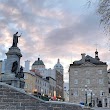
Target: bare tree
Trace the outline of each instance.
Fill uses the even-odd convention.
[[[99,4],[98,7],[99,5],[98,9],[99,10],[97,10],[101,17],[100,23],[103,24],[105,31],[106,31],[110,32],[110,0],[99,0]]]
[[[98,13],[101,18],[100,20],[100,24],[103,24],[104,28],[105,31],[110,32],[110,0],[98,0],[98,4],[97,11]],[[87,2],[89,5],[94,2],[94,0],[87,0]],[[95,1],[95,2],[96,2],[97,1]]]

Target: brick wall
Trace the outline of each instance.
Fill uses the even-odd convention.
[[[14,87],[0,82],[0,110],[82,110],[81,106],[75,104],[63,102],[62,103],[60,102],[49,102],[51,101],[46,102],[39,99],[31,95],[26,93],[25,91],[18,88],[16,88]]]

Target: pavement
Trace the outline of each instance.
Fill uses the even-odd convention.
[[[99,107],[95,108],[92,109],[96,110],[110,110],[110,108],[106,108]]]

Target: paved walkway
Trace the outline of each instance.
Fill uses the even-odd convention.
[[[110,110],[110,108],[103,108],[97,107],[99,108],[94,108],[94,110]]]

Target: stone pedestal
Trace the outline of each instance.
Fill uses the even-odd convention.
[[[17,78],[15,77],[15,73],[11,71],[12,69],[13,62],[17,61],[18,65],[17,68],[17,72],[16,70],[17,74],[20,70],[20,59],[22,56],[22,55],[19,48],[17,47],[12,47],[8,49],[10,50],[6,53],[7,57],[5,65],[5,72],[3,75],[2,73],[1,82],[4,82],[10,85],[14,85],[12,86],[19,88],[25,88],[23,87],[25,83],[23,78]]]
[[[22,56],[22,55],[19,48],[17,47],[12,47],[8,49],[10,50],[6,53],[7,57],[5,68],[5,73],[11,73],[12,66],[13,62],[17,61],[18,62],[18,66],[17,73],[19,71],[20,65],[20,59]]]

